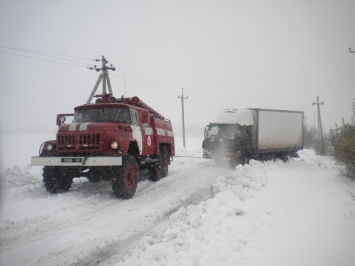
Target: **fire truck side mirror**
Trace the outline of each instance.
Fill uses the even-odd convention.
[[[58,114],[57,116],[56,123],[58,127],[59,127],[64,124],[65,124],[65,122],[67,119],[67,117],[72,116],[74,116],[74,114]]]

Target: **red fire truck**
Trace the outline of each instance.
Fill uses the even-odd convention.
[[[106,66],[107,60],[102,56],[102,68],[94,68],[102,72],[86,104],[74,108],[74,114],[57,114],[58,131],[55,140],[46,141],[41,145],[39,155],[31,158],[31,166],[43,166],[43,180],[46,190],[51,193],[59,193],[69,191],[74,177],[86,177],[90,182],[112,181],[112,189],[116,197],[126,199],[131,198],[135,193],[138,181],[145,178],[155,181],[168,175],[168,168],[171,159],[175,154],[174,136],[172,128],[171,121],[164,117],[137,97],[127,98],[116,98],[112,96],[112,91],[108,71],[115,68]],[[103,80],[103,94],[95,95],[96,89]],[[72,116],[72,122],[67,124],[65,122],[68,116]],[[90,103],[93,97],[97,98],[95,103]],[[106,93],[106,85],[108,85],[109,93]]]

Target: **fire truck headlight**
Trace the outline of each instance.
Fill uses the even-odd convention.
[[[51,144],[47,144],[45,148],[47,152],[48,150],[49,152],[53,150],[53,145]]]
[[[111,143],[111,148],[113,149],[117,149],[118,147],[118,143],[115,141]]]

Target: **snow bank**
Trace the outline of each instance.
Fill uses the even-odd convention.
[[[286,164],[280,161],[268,162],[251,161],[249,165],[239,165],[231,175],[219,177],[211,187],[210,198],[197,204],[181,208],[170,216],[169,221],[154,229],[132,246],[125,256],[118,259],[114,256],[105,262],[104,265],[123,265],[318,265],[347,265],[355,265],[355,256],[352,252],[352,248],[355,244],[355,226],[351,222],[355,220],[355,186],[336,174],[339,169],[331,157],[316,156],[312,150],[299,151],[300,158],[289,160]],[[270,190],[268,185],[270,180],[274,180]]]
[[[169,223],[158,230],[152,232],[142,239],[137,248],[133,250],[118,265],[235,265],[243,261],[243,257],[247,257],[248,249],[243,249],[247,246],[258,249],[257,235],[265,231],[270,226],[267,213],[259,212],[249,208],[246,202],[267,184],[270,172],[274,163],[270,162],[261,163],[256,161],[251,161],[249,165],[243,166],[239,165],[231,176],[220,176],[215,184],[211,187],[210,198],[203,202],[180,209],[170,217]],[[240,254],[235,256],[236,252]]]
[[[279,161],[260,162],[252,161],[247,165],[229,169],[216,166],[211,160],[177,157],[171,165],[168,177],[158,182],[145,181],[139,184],[135,197],[127,201],[116,199],[112,194],[110,184],[104,183],[93,184],[84,179],[75,180],[69,193],[54,195],[47,193],[43,187],[40,168],[14,167],[1,171],[0,264],[9,265],[190,265],[296,265],[310,266],[317,265],[355,265],[355,254],[353,250],[355,243],[355,184],[338,175],[339,167],[331,157],[322,157],[309,150],[299,151],[300,158],[290,160],[286,163]],[[201,140],[187,139],[188,150],[178,145],[178,155],[186,154],[198,157],[201,153]]]

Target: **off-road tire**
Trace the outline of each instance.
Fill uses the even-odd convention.
[[[159,181],[162,177],[161,164],[158,162],[157,162],[150,164],[148,167],[148,176],[149,180],[154,182]]]
[[[163,150],[161,156],[161,163],[162,177],[166,177],[168,174],[169,160],[169,156],[168,152],[166,148],[163,148]]]
[[[134,156],[128,155],[123,158],[123,162],[122,166],[115,171],[116,177],[113,181],[112,189],[115,196],[119,198],[126,199],[132,198],[136,191],[137,185],[139,178],[139,170],[137,162]]]
[[[54,194],[66,192],[70,189],[73,179],[72,177],[65,174],[65,169],[61,169],[61,167],[57,167],[45,166],[43,169],[43,180],[44,186],[48,192]]]
[[[159,161],[155,163],[150,165],[148,168],[148,174],[149,180],[154,181],[158,181],[162,178],[167,176],[168,175],[169,157],[168,152],[166,148],[163,148],[161,151],[160,158],[159,156]]]

